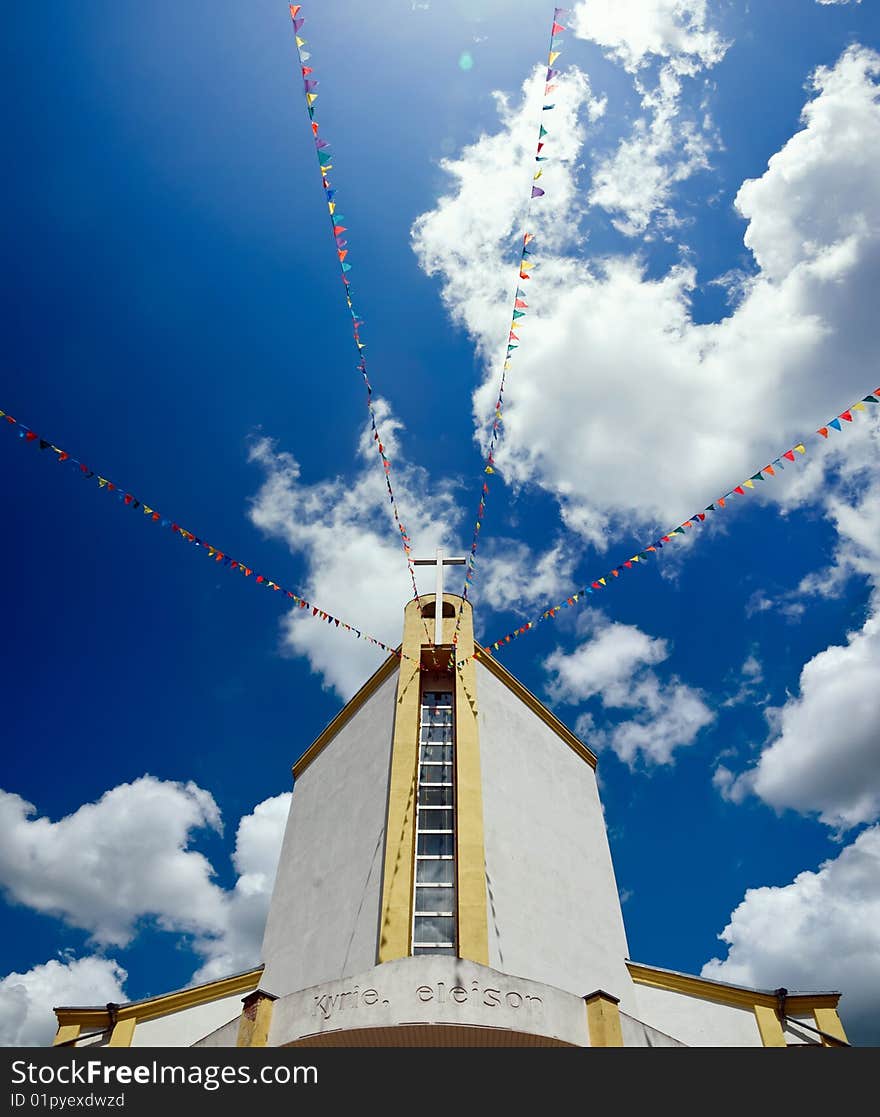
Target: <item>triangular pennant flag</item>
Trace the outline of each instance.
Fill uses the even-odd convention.
[[[548,130],[542,125],[540,127],[539,136],[542,137],[548,134],[549,134]]]
[[[545,80],[548,82],[552,80],[559,75],[560,71],[548,68]]]
[[[771,476],[775,476],[775,472],[772,466],[773,465],[769,465],[764,468],[762,472],[770,475]],[[756,476],[760,476],[760,474]]]
[[[805,446],[802,444],[797,444],[794,448],[796,451],[804,455],[806,452]]]
[[[794,462],[795,459],[793,450],[788,450],[782,456],[791,462]]]
[[[556,22],[554,22],[551,29],[551,35],[555,36],[558,33],[567,29],[564,26]]]
[[[552,66],[558,57],[561,52],[559,51],[553,51],[551,50],[548,56],[548,65]]]
[[[534,234],[526,232],[524,235],[523,241],[524,245],[528,245],[530,241],[534,240]]]
[[[865,410],[864,402],[856,402],[850,409],[850,411],[861,411]]]
[[[820,427],[818,433],[824,438],[828,438],[828,427]]]
[[[751,476],[750,480],[754,481],[759,480],[764,480],[761,470],[754,475]]]
[[[848,409],[839,416],[840,418],[846,420],[844,421],[852,422],[853,418],[851,413]]]
[[[842,430],[841,424],[839,418],[834,418],[829,422],[828,426],[832,427],[838,431]]]
[[[549,84],[545,86],[544,95],[545,97],[556,90],[558,88],[557,84]]]
[[[318,95],[315,93],[307,93],[306,96],[309,106],[312,106],[317,99]]]
[[[547,104],[542,106],[542,111],[549,111],[555,108],[555,104]]]
[[[537,181],[542,175],[543,173],[543,169],[539,169],[537,173],[533,176],[533,181]]]
[[[523,311],[514,310],[513,315],[514,320],[524,317],[525,315]]]
[[[296,38],[296,42],[297,46],[301,48],[302,46],[306,45],[306,41],[298,35],[294,38]]]
[[[863,398],[863,402],[868,403],[876,403],[880,402],[880,399],[871,394],[870,394]]]
[[[751,478],[744,482],[744,485],[749,488],[754,488],[754,480]]]

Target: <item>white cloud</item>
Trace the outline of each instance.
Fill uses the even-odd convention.
[[[880,817],[880,671],[880,612],[874,612],[859,632],[851,633],[845,646],[832,646],[814,656],[801,670],[800,693],[770,713],[774,730],[771,742],[762,752],[755,766],[733,780],[725,779],[721,790],[726,797],[739,802],[749,790],[778,810],[789,808],[805,813],[816,812],[823,823],[844,830]]]
[[[816,0],[817,3],[827,6],[834,5],[843,5],[851,3],[861,4],[861,0]]]
[[[404,607],[414,594],[399,535],[393,519],[379,456],[368,427],[359,443],[357,472],[353,479],[340,477],[312,484],[302,483],[299,464],[289,453],[278,451],[268,438],[254,443],[249,458],[265,470],[265,479],[251,505],[250,518],[266,534],[282,540],[306,561],[307,570],[298,592],[327,612],[394,647],[399,643]],[[429,481],[424,471],[408,465],[399,456],[398,436],[400,427],[383,402],[374,398],[374,408],[392,469],[395,496],[408,533],[422,555],[431,555],[437,546],[450,544],[454,497],[449,482]],[[307,656],[312,668],[344,698],[349,698],[388,654],[294,607],[283,623],[284,645],[291,652]],[[432,586],[421,584],[419,592],[431,592]]]
[[[719,937],[729,948],[725,959],[713,958],[702,967],[703,977],[754,987],[810,991],[835,990],[844,993],[838,1009],[851,1041],[871,1046],[880,1044],[880,833],[880,826],[863,831],[837,858],[823,863],[818,870],[800,873],[791,883],[781,887],[761,887],[748,890]]]
[[[630,72],[635,72],[653,57],[667,58],[675,62],[683,72],[716,64],[724,56],[726,45],[717,33],[707,25],[707,0],[580,0],[573,10],[569,21],[577,37],[597,43]]]
[[[109,1002],[122,1003],[127,999],[123,987],[127,974],[114,960],[99,957],[88,956],[77,959],[52,960],[34,967],[24,973],[12,972],[0,980],[0,1047],[42,1047],[50,1044],[57,1028],[57,1021],[52,1009],[56,1007],[76,1005],[102,1005]]]
[[[632,237],[643,233],[658,214],[663,225],[668,227],[679,223],[669,203],[675,185],[691,177],[696,171],[709,169],[709,153],[719,142],[707,114],[682,116],[682,81],[671,65],[660,68],[656,87],[647,89],[638,79],[636,83],[646,115],[635,120],[630,136],[622,139],[615,152],[598,163],[594,170],[589,202],[611,213],[613,223],[620,232]]]
[[[560,541],[541,554],[534,554],[524,543],[507,539],[499,539],[489,543],[482,555],[481,569],[485,571],[480,582],[480,602],[497,611],[529,605],[542,604],[568,592],[574,577],[573,570],[578,550]]]
[[[265,800],[239,822],[233,861],[239,876],[230,892],[214,883],[214,869],[206,857],[189,847],[194,833],[203,828],[220,830],[220,813],[211,794],[192,783],[182,784],[146,776],[107,791],[98,802],[84,805],[58,822],[33,817],[35,808],[16,795],[0,791],[0,883],[10,900],[58,918],[89,933],[93,941],[103,946],[125,947],[132,942],[142,922],[149,919],[161,930],[190,936],[193,949],[206,960],[193,980],[208,980],[255,965],[259,960],[261,940],[290,801],[290,792]]]
[[[699,731],[714,719],[714,715],[703,701],[700,693],[674,677],[664,684],[652,668],[666,659],[669,653],[667,641],[651,637],[634,626],[608,622],[597,612],[583,624],[592,637],[569,654],[558,648],[545,659],[543,666],[550,675],[547,688],[551,700],[575,705],[594,697],[600,698],[605,710],[625,710],[628,719],[606,729],[594,729],[595,719],[588,710],[578,718],[576,729],[595,748],[610,746],[623,761],[633,768],[640,757],[650,764],[671,764],[676,749],[693,743]]]
[[[0,884],[13,901],[58,917],[90,934],[101,945],[126,946],[133,937],[138,919],[155,917],[164,930],[216,933],[223,927],[222,890],[211,883],[212,868],[203,854],[188,848],[191,833],[202,828],[220,830],[220,813],[211,795],[192,783],[182,784],[146,776],[107,791],[98,802],[86,804],[57,822],[33,817],[37,809],[16,794],[0,791]]]
[[[765,175],[742,186],[736,203],[748,221],[745,238],[761,270],[748,282],[734,313],[718,323],[695,324],[689,307],[696,271],[683,263],[650,277],[643,261],[633,256],[609,256],[586,263],[571,255],[562,234],[538,239],[526,338],[516,356],[505,394],[505,435],[495,459],[507,482],[539,485],[556,497],[565,523],[596,545],[607,545],[612,523],[650,532],[668,529],[724,493],[867,390],[866,371],[876,366],[877,340],[873,292],[880,282],[880,119],[875,84],[880,55],[852,46],[834,66],[817,70],[802,129],[771,160]],[[503,106],[501,128],[444,165],[454,178],[454,190],[413,226],[414,247],[425,270],[442,278],[444,298],[452,314],[466,325],[487,362],[485,379],[473,396],[476,417],[491,415],[497,392],[497,357],[506,337],[511,295],[502,266],[515,223],[518,137],[532,130],[537,111],[531,93],[516,111]],[[585,78],[569,83],[559,149],[547,142],[556,184],[535,210],[544,229],[555,224],[571,237],[572,199],[577,196],[578,119],[592,99]],[[785,503],[799,469],[790,468],[748,499]],[[801,477],[810,481],[812,500],[827,480],[821,470]]]
[[[216,979],[251,967],[259,963],[261,943],[276,873],[284,831],[290,807],[291,796],[289,792],[265,800],[256,806],[251,814],[242,818],[238,828],[233,863],[239,875],[231,894],[227,894],[225,926],[222,935],[199,942],[199,950],[208,959],[191,980],[195,983]]]

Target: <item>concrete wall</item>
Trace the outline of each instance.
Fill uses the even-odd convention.
[[[227,1048],[236,1047],[241,1019],[237,1017],[198,1040],[192,1044],[193,1047],[220,1048]]]
[[[624,1013],[620,1013],[621,1030],[624,1047],[680,1047],[687,1046],[680,1041]]]
[[[242,994],[237,994],[161,1017],[139,1023],[135,1027],[131,1047],[183,1047],[190,1046],[219,1027],[234,1019],[237,1035],[237,1021],[242,1009]]]
[[[507,1029],[552,1038],[580,1046],[588,1046],[586,1009],[582,998],[455,957],[423,955],[390,961],[346,980],[327,983],[286,996],[274,1003],[268,1046],[282,1046],[306,1036],[360,1028],[391,1029],[408,1024],[448,1024]]]
[[[477,685],[489,931],[489,964],[503,972],[518,974],[583,996],[601,987],[620,999],[622,1009],[635,1013],[632,983],[624,963],[628,951],[615,878],[593,769],[503,684],[478,663]]]
[[[262,950],[265,967],[261,988],[278,996],[368,968],[376,963],[388,780],[397,680],[396,671],[387,679],[315,759],[295,783]]]
[[[638,1009],[635,1015],[648,1025],[672,1036],[688,1046],[711,1046],[726,1047],[763,1046],[755,1015],[751,1009],[717,1003],[675,992],[637,985],[636,990]]]

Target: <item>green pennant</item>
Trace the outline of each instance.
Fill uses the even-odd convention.
[[[513,314],[513,318],[516,319],[526,316],[524,311],[518,311],[514,310]]]
[[[542,137],[548,134],[549,134],[547,129],[542,125],[541,124],[539,136]]]
[[[759,472],[749,478],[752,480],[764,480],[763,473]]]

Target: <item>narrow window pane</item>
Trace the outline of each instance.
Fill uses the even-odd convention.
[[[454,925],[455,921],[453,917],[435,916],[416,916],[414,923],[414,942],[429,944],[453,944],[455,934]]]
[[[448,955],[455,956],[457,953],[456,948],[452,946],[446,947],[438,947],[416,946],[413,949],[413,955]]]
[[[419,805],[453,806],[453,787],[446,787],[422,786],[419,790]]]
[[[450,856],[454,854],[454,834],[439,834],[429,833],[418,835],[418,844],[417,853],[436,856]]]
[[[416,887],[416,911],[420,913],[455,913],[454,889],[450,887]]]
[[[440,764],[427,764],[420,767],[420,781],[427,784],[434,783],[452,783],[452,765]]]
[[[431,743],[447,744],[451,746],[451,726],[423,726],[420,731],[420,741],[423,745]]]
[[[453,830],[454,826],[454,812],[450,810],[441,810],[430,808],[419,808],[418,825],[420,831]]]
[[[431,743],[422,745],[421,757],[422,761],[436,761],[452,763],[452,744]]]
[[[451,860],[432,860],[419,858],[416,863],[416,883],[434,883],[453,884],[455,876],[455,863]]]

